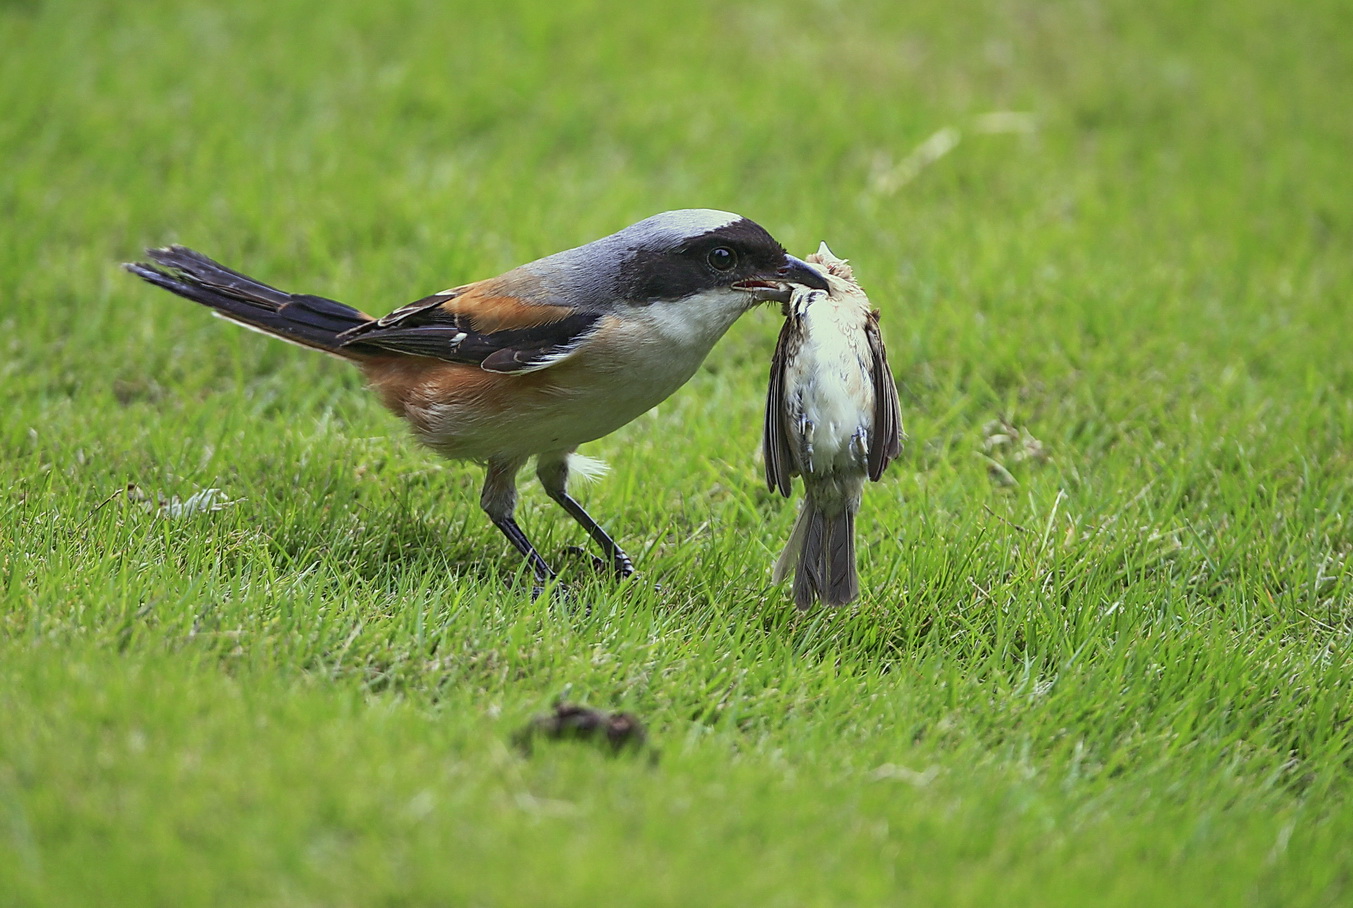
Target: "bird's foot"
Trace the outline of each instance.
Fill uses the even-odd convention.
[[[595,573],[599,575],[608,575],[618,580],[624,580],[634,575],[635,569],[631,560],[624,552],[618,551],[610,561],[595,555],[580,546],[568,546],[562,551],[565,556],[585,559],[589,562]]]

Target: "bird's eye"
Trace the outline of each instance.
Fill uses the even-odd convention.
[[[727,271],[733,268],[737,262],[737,255],[733,250],[727,247],[722,246],[712,249],[707,255],[707,263],[717,271]]]

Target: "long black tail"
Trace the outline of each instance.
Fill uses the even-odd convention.
[[[855,543],[855,510],[848,502],[839,513],[828,514],[821,510],[810,495],[804,499],[789,540],[773,569],[773,580],[778,583],[787,577],[792,566],[794,576],[793,587],[794,600],[799,610],[806,610],[818,599],[830,606],[843,606],[859,596]]]
[[[370,317],[356,309],[336,301],[316,296],[287,293],[232,270],[191,249],[176,245],[146,251],[155,264],[127,263],[124,268],[151,283],[209,307],[217,315],[288,341],[351,359],[358,359],[369,350],[361,346],[343,347],[339,334],[369,321]]]

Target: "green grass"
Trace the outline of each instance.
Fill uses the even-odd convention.
[[[1353,528],[1353,221],[1352,16],[1346,2],[858,3],[237,3],[10,0],[0,9],[0,776],[0,903],[23,905],[845,905],[1343,905],[1353,899]],[[505,586],[518,567],[476,505],[480,470],[419,451],[344,365],[234,329],[116,269],[146,245],[185,241],[281,286],[327,294],[376,311],[609,232],[656,210],[722,206],[757,219],[800,255],[824,239],[854,262],[882,315],[909,436],[904,455],[865,499],[859,607],[800,616],[767,577],[793,508],[764,490],[756,457],[765,372],[777,325],[770,309],[742,320],[689,385],[660,409],[585,450],[612,462],[614,474],[579,495],[640,561],[642,580],[618,589],[573,571],[574,600],[557,605]],[[518,755],[510,736],[558,696],[642,715],[661,756],[656,765],[568,744]],[[581,534],[528,482],[521,520],[552,557]],[[138,497],[188,496],[209,487],[235,501],[222,510],[171,521]],[[959,144],[895,188],[911,151],[948,126]],[[1027,114],[1016,131],[982,131],[997,110]],[[1001,445],[999,419],[1023,434]]]

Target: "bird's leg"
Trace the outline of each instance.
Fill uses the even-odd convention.
[[[520,528],[513,517],[516,503],[516,489],[515,478],[524,461],[520,459],[503,460],[491,459],[488,464],[486,479],[481,495],[481,507],[493,522],[527,561],[533,573],[535,584],[532,595],[539,595],[544,585],[555,578],[555,574]]]
[[[567,491],[568,466],[567,459],[569,451],[561,454],[539,456],[537,460],[537,475],[548,496],[562,507],[588,534],[601,549],[609,563],[610,569],[618,579],[624,579],[634,574],[634,567],[630,558],[610,536]]]

